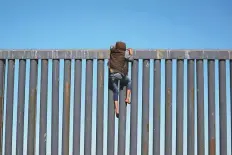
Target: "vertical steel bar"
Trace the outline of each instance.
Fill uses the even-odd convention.
[[[176,92],[177,96],[177,106],[176,113],[177,117],[176,134],[176,154],[179,155],[183,155],[183,121],[184,97],[184,60],[177,60],[177,80],[176,78],[177,84],[177,88]]]
[[[220,154],[222,155],[227,154],[227,123],[226,100],[226,61],[224,60],[219,60],[219,107],[220,125]]]
[[[203,60],[197,60],[197,144],[198,148],[197,153],[199,155],[204,155],[205,153],[204,135],[204,75],[203,64]]]
[[[125,144],[126,128],[126,106],[125,99],[126,87],[123,87],[123,89],[120,82],[120,88],[121,86],[119,97],[119,117],[118,134],[118,155],[125,155]]]
[[[159,155],[160,153],[160,119],[160,114],[161,96],[161,60],[154,60],[154,83],[153,100],[153,154],[156,155],[156,154]]]
[[[194,97],[195,93],[194,88],[194,75],[195,77],[194,70],[194,60],[188,60],[188,77],[187,82],[188,80],[187,91],[187,125],[187,136],[188,134],[187,143],[187,154],[190,155],[194,155],[194,137],[194,131],[195,125],[194,127],[195,120],[194,122],[195,106]]]
[[[9,60],[8,67],[7,86],[7,90],[6,107],[6,119],[5,140],[5,154],[10,155],[12,154],[12,135],[13,117],[13,112],[14,94],[14,76],[15,60]]]
[[[166,98],[165,101],[166,102],[165,105],[165,155],[171,155],[172,153],[172,60],[166,60],[165,69],[165,93],[166,91],[165,98]]]
[[[0,154],[2,154],[2,150],[3,144],[2,146],[3,142],[2,144],[3,140],[3,119],[4,103],[4,81],[5,77],[4,79],[5,75],[5,60],[0,60]]]
[[[24,120],[24,115],[25,97],[25,89],[26,65],[26,60],[22,60],[24,59],[20,60],[19,61],[19,74],[18,91],[18,102],[17,119],[17,125],[16,136],[17,134],[16,143],[16,155],[23,155],[23,144]]]
[[[216,147],[215,138],[216,134],[215,129],[215,60],[208,60],[208,126],[209,140],[209,150],[208,148],[209,155],[215,155],[216,153]]]
[[[115,120],[114,105],[113,96],[113,92],[110,88],[109,86],[108,95],[108,125],[107,129],[108,127],[107,136],[107,155],[111,155],[110,154],[114,155],[114,151],[116,150],[114,150],[115,140]],[[110,86],[110,82],[108,85]]]
[[[51,128],[52,128],[51,132],[52,136],[51,149],[51,154],[53,155],[57,155],[58,153],[58,145],[59,121],[59,60],[53,60],[52,69],[52,124]]]
[[[69,137],[70,119],[70,91],[71,73],[71,60],[64,60],[64,90],[63,111],[63,122],[62,139],[62,155],[68,155],[69,153]]]
[[[36,135],[35,137],[36,131],[36,113],[37,95],[37,85],[38,67],[38,61],[36,60],[31,60],[30,63],[30,81],[29,88],[30,86],[29,95],[29,106],[28,123],[28,130],[27,147],[27,154],[31,154],[31,155],[35,154],[35,141]]]
[[[149,80],[150,74],[149,76],[150,61],[148,60],[143,60],[143,80],[142,103],[142,139],[141,154],[146,155],[148,155],[149,136]]]
[[[130,129],[130,155],[137,155],[137,133],[138,115],[138,61],[136,60],[134,60],[132,66],[132,92],[131,97],[132,95],[131,106],[131,114],[130,118],[131,122]]]
[[[230,60],[230,106],[231,110],[230,108],[231,118],[231,134],[232,132],[232,60]],[[232,147],[232,142],[231,144],[231,149]],[[232,138],[231,139],[232,141]]]
[[[104,60],[98,60],[98,65],[97,76],[98,74],[97,81],[98,81],[97,84],[97,127],[96,144],[96,155],[103,155],[103,124],[104,106]]]
[[[39,154],[42,155],[46,155],[46,151],[47,133],[47,102],[48,84],[48,60],[42,60],[41,71],[41,81],[40,98],[40,121],[39,142]]]
[[[84,149],[84,155],[91,155],[91,145],[92,127],[92,95],[93,77],[93,60],[87,60],[86,65],[86,84],[85,108],[85,132]]]
[[[74,134],[73,139],[73,155],[80,155],[80,138],[81,116],[81,83],[82,69],[81,71],[82,65],[82,61],[80,60],[75,60],[75,68],[74,87],[75,85],[74,90],[74,119],[73,130]]]

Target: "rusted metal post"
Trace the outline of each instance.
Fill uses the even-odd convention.
[[[62,155],[68,155],[69,153],[69,138],[70,120],[70,93],[71,75],[71,60],[64,60],[64,90],[63,94],[64,98],[63,103],[63,121],[62,138]]]
[[[231,116],[231,126],[232,124],[232,60],[230,60],[230,104],[231,110],[230,108]],[[231,134],[232,132],[232,127],[231,129]],[[232,142],[231,144],[231,149],[232,147]],[[232,138],[231,137],[231,139],[232,139]]]
[[[165,98],[165,155],[171,155],[172,153],[172,60],[166,60],[165,65],[165,93],[166,91]]]
[[[226,61],[224,60],[219,60],[219,108],[220,126],[220,154],[222,155],[227,154],[227,115],[226,94]]]
[[[149,139],[149,77],[150,77],[149,73],[150,65],[150,61],[148,60],[143,60],[143,83],[142,100],[142,131],[141,154],[146,155],[148,155]]]
[[[197,141],[198,149],[197,154],[200,155],[204,155],[205,153],[205,146],[204,139],[205,141],[204,134],[204,75],[203,64],[203,60],[197,60]]]
[[[115,140],[115,119],[114,106],[113,95],[113,91],[109,89],[108,92],[108,123],[107,140],[107,154],[114,154],[115,148],[114,150]]]
[[[0,154],[2,154],[2,150],[3,144],[2,146],[3,142],[2,144],[3,138],[3,119],[4,103],[4,85],[5,81],[4,83],[5,75],[5,60],[0,60]]]
[[[215,60],[208,60],[208,125],[209,141],[208,139],[209,145],[209,150],[208,148],[209,155],[215,155],[216,153],[216,145],[215,138],[216,134],[215,129]]]
[[[161,94],[161,60],[154,60],[154,82],[153,101],[153,154],[160,154],[160,116]]]
[[[6,107],[6,121],[5,126],[6,124],[5,135],[5,154],[10,155],[12,154],[12,135],[13,117],[13,112],[14,94],[14,76],[15,60],[9,60],[8,63],[7,84],[7,90]]]
[[[96,143],[96,155],[103,155],[103,129],[104,123],[103,125],[104,117],[103,119],[104,113],[104,60],[98,60],[97,80],[97,126]]]
[[[80,60],[75,60],[75,75],[74,82],[75,80],[74,89],[74,119],[73,130],[74,134],[73,139],[73,155],[80,155],[80,139],[81,119],[81,84],[82,66],[82,61]]]
[[[36,60],[31,60],[30,63],[30,78],[29,101],[29,106],[28,123],[28,131],[27,148],[27,154],[35,154],[35,147],[36,135],[35,137],[36,131],[36,113],[37,95],[37,87],[38,69],[38,61]]]
[[[177,102],[176,115],[177,119],[176,132],[176,154],[179,155],[183,155],[183,126],[183,117],[184,97],[184,60],[177,60],[177,80],[176,78],[177,86],[176,90],[177,98]]]
[[[91,145],[92,127],[92,94],[93,76],[93,60],[87,60],[86,65],[86,87],[85,110],[85,130],[84,151],[84,155],[91,155]]]
[[[41,81],[40,98],[40,123],[39,140],[39,154],[42,155],[46,155],[46,151],[47,133],[47,102],[48,84],[48,60],[42,60],[41,67]]]
[[[132,85],[131,104],[131,108],[130,123],[130,155],[137,155],[137,133],[138,115],[138,61],[136,60],[134,60],[132,66]]]
[[[51,135],[52,133],[51,148],[51,154],[57,155],[58,153],[58,148],[59,126],[59,70],[59,60],[53,60],[52,69],[52,127],[51,125],[52,130]]]
[[[195,92],[194,81],[195,77],[194,70],[194,60],[188,60],[188,77],[187,82],[188,80],[187,89],[187,136],[188,134],[187,141],[187,154],[190,155],[194,155],[195,141],[194,132],[195,124],[194,126],[195,120],[195,116],[194,118],[195,110]]]
[[[19,59],[19,74],[18,91],[18,102],[17,119],[17,124],[16,137],[17,135],[16,144],[16,155],[22,155],[23,153],[23,144],[24,126],[24,115],[25,97],[25,86],[26,78],[25,80],[26,74],[26,60],[21,59],[20,61]]]
[[[124,87],[120,89],[119,100],[119,117],[118,134],[118,155],[125,155],[125,148],[126,132],[126,107],[125,98],[126,92],[126,88],[124,85]],[[120,82],[120,86],[121,88],[121,84]]]

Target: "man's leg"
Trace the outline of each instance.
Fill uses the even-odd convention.
[[[111,83],[113,87],[113,96],[115,108],[116,117],[120,116],[119,115],[119,104],[118,100],[119,92],[119,79],[121,78],[116,75],[118,74],[112,74],[110,77]]]
[[[129,104],[130,104],[130,100],[131,90],[131,81],[128,76],[125,77],[125,81],[127,84],[127,89],[125,102]]]

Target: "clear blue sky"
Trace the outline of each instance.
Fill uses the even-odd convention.
[[[145,48],[200,49],[232,49],[232,2],[228,0],[212,1],[208,0],[202,1],[198,0],[192,1],[159,1],[155,0],[149,1],[93,1],[95,2],[87,1],[83,2],[79,1],[31,1],[27,0],[13,1],[1,1],[0,2],[0,49],[38,48],[43,49],[53,48],[60,49],[85,48],[107,48],[117,40],[122,40],[127,42],[128,46],[135,48]],[[49,91],[48,102],[48,155],[50,151],[51,117],[51,91]],[[17,102],[14,103],[13,155],[15,151],[15,138]],[[162,89],[162,118],[161,131],[164,131],[164,89]],[[95,128],[96,120],[93,116],[93,147],[92,153],[95,149]],[[15,101],[17,101],[17,89],[18,61],[16,64]],[[93,114],[96,115],[96,91],[94,91],[93,106]],[[140,139],[141,133],[141,128],[138,128],[138,141],[139,139],[138,148],[139,155],[141,150]],[[26,97],[26,105],[25,130],[27,127],[28,97]],[[173,82],[173,101],[174,109],[176,104],[175,92],[175,83]],[[139,85],[142,86],[141,82],[142,78],[141,70],[142,65],[140,62],[139,79]],[[164,133],[162,132],[161,137],[161,153],[164,154],[163,149],[163,144]],[[231,155],[231,140],[228,138],[228,155]],[[175,117],[173,117],[173,137],[175,139]],[[94,73],[94,90],[96,90],[96,71]],[[230,137],[230,118],[228,120],[228,137]],[[62,113],[62,103],[63,99],[61,96],[60,101],[60,110]],[[217,113],[218,115],[218,95],[216,95],[217,107]],[[140,96],[139,98],[139,110],[142,104]],[[139,125],[141,125],[141,113],[139,113]],[[26,94],[28,95],[28,81],[27,79]],[[129,130],[127,132],[127,146],[129,146],[128,140]],[[105,108],[107,108],[107,98],[105,98]],[[176,70],[176,63],[174,62],[173,69]],[[84,97],[81,104],[84,109]],[[51,74],[51,63],[49,69],[49,74]],[[185,129],[185,145],[187,135]],[[96,69],[96,60],[94,63],[94,69]],[[227,71],[230,69],[227,61]],[[61,81],[63,78],[63,72],[61,72]],[[162,81],[164,78],[164,72],[162,72]],[[51,82],[51,76],[49,76],[49,85]],[[152,98],[151,98],[150,104],[152,110]],[[84,117],[82,117],[82,126],[84,123]],[[217,154],[219,144],[217,139]],[[229,94],[226,101],[230,101]],[[130,113],[130,109],[128,107],[128,117]],[[162,61],[162,70],[165,64]],[[71,125],[71,138],[72,136],[72,123]],[[85,61],[82,68],[85,69]],[[74,95],[72,90],[71,98]],[[227,72],[227,82],[229,77]],[[218,86],[216,83],[216,88],[218,91]],[[186,144],[184,150],[186,154]],[[129,152],[129,147],[125,150]],[[63,61],[60,66],[63,67]],[[61,82],[61,88],[64,88]],[[217,115],[217,124],[219,124]],[[60,126],[62,121],[60,117]],[[175,151],[175,147],[173,147],[173,152]],[[85,79],[84,73],[82,78]],[[205,109],[208,108],[206,103]],[[208,146],[207,140],[205,145]],[[151,79],[153,75],[151,71]],[[175,81],[175,73],[173,79]],[[228,111],[230,106],[228,103]],[[83,125],[81,133],[83,133]],[[217,137],[219,133],[217,129]],[[26,140],[24,143],[26,148]],[[106,82],[108,77],[105,77]],[[86,84],[84,79],[83,84]],[[152,111],[149,115],[152,116]],[[172,145],[175,146],[175,141]],[[27,78],[29,74],[27,71]],[[71,102],[71,109],[73,105]],[[36,149],[38,152],[38,145]],[[205,100],[207,104],[207,98]],[[104,143],[106,147],[106,141]]]

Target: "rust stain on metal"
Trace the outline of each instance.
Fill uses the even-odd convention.
[[[36,99],[37,89],[35,88],[36,89],[31,89],[30,95],[31,97],[30,103],[36,103]]]
[[[100,87],[104,87],[103,84],[104,76],[103,78],[103,73],[104,72],[100,71],[100,82],[99,80],[100,84]]]
[[[209,151],[209,155],[215,155],[215,148],[216,150],[215,145],[215,138],[213,138],[211,139],[210,140],[209,148],[210,146]]]
[[[171,89],[169,87],[167,90],[167,102],[170,106],[171,104]]]
[[[70,118],[69,120],[70,112],[70,83],[66,81],[65,84],[65,96],[64,96],[65,101],[64,105],[65,104],[65,129],[62,130],[65,130],[65,136],[64,140],[65,146],[64,150],[65,154],[69,154],[68,152],[70,151],[68,150],[69,144],[69,132]]]
[[[65,103],[68,104],[69,104],[70,92],[70,84],[71,83],[67,82],[65,84]]]
[[[194,106],[194,88],[191,88],[190,92],[191,96],[190,95],[192,103]]]
[[[148,145],[146,141],[143,145],[143,155],[147,155],[148,153]]]

